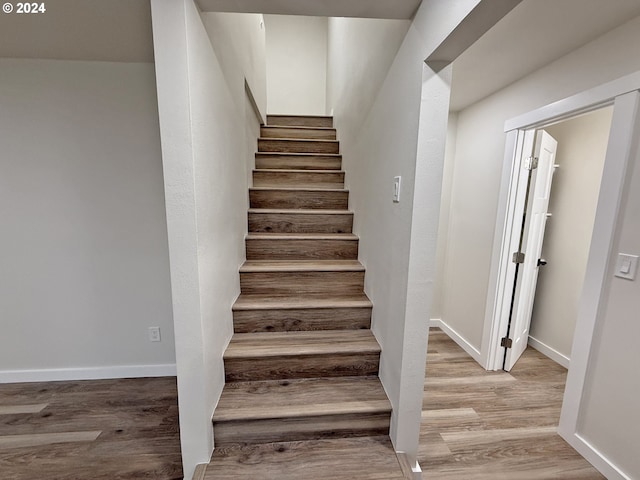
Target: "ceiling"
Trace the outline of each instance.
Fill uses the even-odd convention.
[[[0,14],[0,58],[29,58],[131,62],[153,62],[153,49],[150,4],[149,0],[52,0],[45,3],[47,12],[39,14]]]
[[[458,111],[480,100],[561,57],[640,14],[640,0],[525,0],[454,61],[452,85],[451,110]]]
[[[237,12],[275,14],[346,17],[383,18],[392,19],[411,19],[422,0],[197,0],[203,11]]]
[[[153,49],[150,0],[51,0],[45,3],[47,10],[41,14],[0,14],[0,58],[28,58],[128,62],[153,62]],[[323,16],[347,16],[381,18],[412,18],[421,0],[198,0],[204,11],[226,11]]]
[[[460,110],[497,91],[640,14],[640,0],[525,0],[482,37],[454,62],[451,109]],[[33,58],[133,62],[153,62],[153,54],[150,5],[149,0],[56,0],[46,2],[47,10],[44,14],[0,14],[0,58]],[[263,13],[347,16],[379,18],[411,18],[421,0],[198,0],[204,10],[259,11]]]

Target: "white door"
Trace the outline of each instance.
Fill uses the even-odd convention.
[[[553,175],[557,146],[557,141],[544,130],[537,131],[534,156],[538,159],[537,168],[532,171],[528,203],[527,201],[525,227],[523,231],[523,243],[524,263],[519,265],[518,284],[514,294],[514,301],[508,337],[512,339],[512,346],[506,350],[504,369],[509,371],[524,352],[527,346],[540,260],[548,211],[549,199]]]

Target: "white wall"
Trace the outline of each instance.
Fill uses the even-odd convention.
[[[424,60],[475,5],[475,1],[457,2],[426,1],[422,4],[394,57],[392,46],[398,44],[405,28],[401,23],[381,30],[377,24],[348,19],[332,20],[330,26],[329,80],[331,103],[340,135],[351,208],[355,211],[354,231],[360,236],[360,259],[367,269],[365,289],[374,304],[372,329],[382,347],[380,376],[394,409],[391,434],[395,447],[415,459],[419,429],[429,312],[435,271],[435,249],[448,104],[448,68],[439,76],[427,69],[423,78]],[[402,175],[402,202],[392,203],[392,180],[395,175]],[[388,35],[388,50],[378,58],[381,34]],[[369,70],[368,66],[377,60],[391,62],[390,67]],[[418,193],[414,187],[417,180],[420,187]]]
[[[635,18],[622,26],[459,113],[454,168],[442,316],[443,320],[478,350],[481,346],[492,248],[498,197],[505,143],[504,123],[507,119],[634,71],[640,70],[640,59],[635,52],[635,46],[640,40],[640,18]]]
[[[542,255],[548,262],[547,266],[540,268],[532,317],[530,335],[536,341],[558,353],[566,359],[570,359],[573,337],[578,311],[578,302],[581,294],[588,258],[602,173],[611,124],[612,108],[606,108],[545,128],[558,142],[556,162],[560,167],[555,173],[550,197],[549,212],[553,215],[547,222]]]
[[[442,306],[443,288],[445,284],[446,260],[446,256],[448,240],[451,192],[453,176],[453,168],[455,160],[455,155],[458,115],[454,112],[450,112],[448,121],[442,184],[442,189],[438,233],[438,237],[436,259],[436,275],[434,289],[434,295],[431,313],[431,318],[435,320],[441,320],[443,307]]]
[[[333,17],[328,19],[327,102],[327,113],[333,109],[340,114],[335,117],[335,124],[338,130],[339,138],[350,138],[358,135],[359,131],[368,115],[391,64],[406,34],[411,22],[406,20],[358,19]]]
[[[0,59],[0,145],[0,216],[2,220],[0,294],[2,333],[0,337],[0,381],[22,381],[176,374],[161,156],[153,64],[44,60]],[[149,343],[147,328],[159,325],[162,333],[161,343]]]
[[[266,60],[266,44],[264,19],[261,14],[250,14],[210,12],[203,12],[201,16],[226,80],[234,102],[241,108],[245,98],[243,91],[244,85],[242,79],[245,79],[250,88],[261,116],[265,119],[267,110],[267,88],[265,58]]]
[[[637,318],[640,307],[640,278],[634,281],[613,277],[613,271],[619,252],[640,256],[640,218],[637,211],[640,200],[640,132],[636,125],[635,146],[630,155],[635,158],[626,174],[626,190],[622,198],[621,210],[618,216],[613,249],[609,258],[608,285],[605,291],[594,337],[578,423],[578,434],[621,472],[629,479],[640,478],[640,415],[637,407],[640,390],[640,377],[637,372],[640,356],[637,341],[640,336],[640,323]]]
[[[216,38],[226,46],[235,45],[235,51],[243,50],[249,38],[255,79],[265,78],[264,71],[264,42],[256,16],[241,23],[250,31],[231,28],[240,24],[234,16],[204,17],[209,27],[227,25],[223,32],[213,32],[210,39],[197,7],[192,0],[152,0],[160,119],[164,168],[171,270],[176,332],[176,349],[182,450],[185,478],[190,479],[197,463],[208,463],[213,447],[211,417],[224,385],[223,353],[233,332],[231,307],[239,293],[239,267],[244,260],[244,240],[248,202],[247,178],[248,160],[255,151],[256,137],[249,143],[249,132],[256,132],[259,121],[250,107],[244,90],[246,58],[226,57],[223,65],[210,41]],[[261,92],[265,87],[259,83],[252,86],[255,92]]]
[[[271,15],[265,15],[266,30],[267,80],[268,114],[279,114],[325,115],[327,75],[327,29],[328,21],[326,17],[314,17]]]

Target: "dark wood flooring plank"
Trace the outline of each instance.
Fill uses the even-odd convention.
[[[182,479],[176,381],[175,377],[134,379],[0,384],[0,405],[8,414],[0,415],[0,477],[4,480],[49,480],[110,479],[130,480],[139,479],[172,480]],[[46,405],[40,409],[35,406]]]

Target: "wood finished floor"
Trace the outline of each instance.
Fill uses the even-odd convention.
[[[431,480],[549,480],[553,479],[592,480],[605,478],[600,474],[556,433],[559,418],[567,370],[529,347],[511,372],[486,372],[445,334],[438,329],[431,329],[429,338],[420,442],[419,461],[423,471],[423,478]]]
[[[604,478],[555,433],[567,370],[529,348],[511,373],[487,373],[440,330],[432,330],[430,334],[419,455],[424,479],[445,480],[592,480]],[[0,385],[0,476],[3,480],[182,479],[177,413],[177,392],[174,378],[83,381]],[[239,446],[215,450],[215,470],[208,470],[206,479],[245,478],[290,478],[265,476],[267,472],[290,471],[293,478],[397,479],[397,462],[386,437],[365,437],[343,445],[340,439],[249,447]],[[349,464],[348,458],[368,458],[367,462],[350,462],[368,470],[336,469],[340,461]],[[299,470],[308,458],[317,474],[310,477],[312,470]]]
[[[143,479],[166,480],[182,479],[182,470],[179,435],[176,378],[159,378],[7,384],[0,385],[0,479],[5,480],[87,480],[112,479],[126,480]]]

